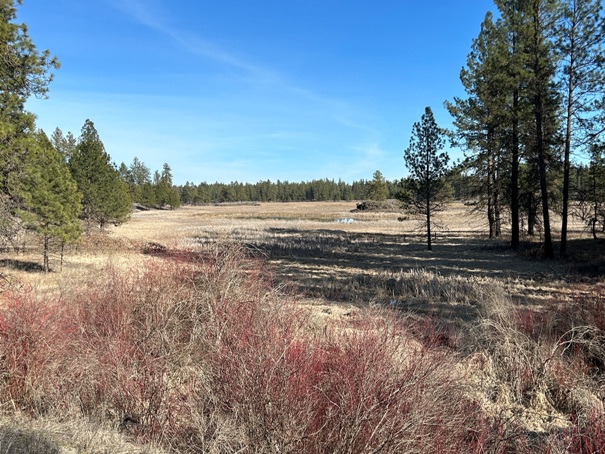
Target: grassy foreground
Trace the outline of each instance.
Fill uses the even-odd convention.
[[[506,279],[469,272],[386,263],[363,270],[365,264],[398,234],[387,215],[360,214],[356,224],[332,226],[333,213],[313,216],[309,223],[322,222],[324,234],[310,253],[306,243],[283,241],[275,248],[276,228],[316,232],[316,225],[303,224],[296,215],[275,221],[274,214],[246,214],[247,208],[239,211],[240,218],[188,211],[196,221],[196,236],[187,231],[179,241],[173,230],[134,219],[127,232],[98,238],[86,251],[82,245],[71,266],[54,276],[3,280],[0,309],[0,452],[280,452],[337,453],[386,452],[600,452],[605,450],[605,414],[603,410],[605,359],[605,315],[598,281],[566,283],[577,291],[562,293],[563,283],[543,280],[526,295],[524,275]],[[85,264],[103,251],[110,257],[104,261]],[[229,223],[231,230],[219,230],[217,218]],[[500,253],[489,248],[477,251],[487,255]],[[526,259],[519,259],[519,271],[529,265]],[[326,268],[343,277],[325,276]],[[257,224],[241,224],[246,216]],[[366,240],[367,231],[380,240]],[[530,261],[534,269],[547,265]],[[460,245],[461,237],[447,240]]]

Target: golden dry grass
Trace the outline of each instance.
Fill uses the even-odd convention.
[[[516,294],[542,299],[552,292],[566,291],[561,282],[566,272],[566,264],[560,261],[544,261],[539,258],[539,245],[527,250],[524,257],[509,250],[504,240],[489,241],[486,237],[487,226],[484,218],[460,203],[450,205],[447,210],[438,214],[434,222],[442,227],[437,229],[433,253],[426,250],[425,241],[419,221],[415,219],[398,220],[403,214],[394,212],[351,212],[357,204],[350,202],[327,202],[323,203],[268,203],[257,206],[219,206],[187,207],[171,212],[161,211],[136,213],[128,224],[113,230],[111,235],[116,238],[126,238],[133,241],[154,241],[165,245],[190,248],[209,243],[222,242],[241,242],[257,248],[268,256],[278,277],[296,282],[308,287],[323,286],[326,279],[341,281],[351,279],[361,274],[374,275],[421,268],[443,275],[469,276],[496,279],[510,284]],[[582,235],[580,231],[573,231],[574,236]]]
[[[461,204],[453,204],[436,218],[438,228],[432,252],[427,251],[417,219],[398,220],[403,214],[394,212],[353,212],[355,202],[331,202],[327,203],[268,203],[260,205],[184,207],[178,210],[136,212],[126,224],[84,237],[81,243],[68,250],[61,270],[57,253],[52,256],[53,273],[40,273],[41,253],[31,240],[26,253],[3,253],[4,265],[0,271],[7,279],[4,285],[30,285],[43,294],[65,295],[98,280],[102,282],[107,270],[134,270],[152,257],[143,253],[151,246],[172,249],[201,249],[231,243],[245,244],[247,252],[264,260],[275,287],[289,286],[301,306],[308,309],[310,330],[321,337],[335,325],[344,333],[354,329],[367,307],[385,305],[410,311],[410,324],[425,314],[455,326],[466,356],[455,364],[452,373],[468,378],[469,394],[493,417],[514,421],[530,431],[541,432],[567,427],[566,416],[546,400],[556,373],[548,369],[533,371],[534,364],[545,364],[542,345],[521,336],[510,320],[514,306],[541,308],[552,300],[563,301],[598,292],[603,286],[601,279],[569,276],[570,263],[562,260],[547,261],[540,258],[539,238],[534,238],[517,253],[508,249],[506,239],[488,240],[484,219]],[[536,376],[527,382],[516,373],[527,370]],[[593,400],[592,390],[574,385],[573,391],[586,393]],[[573,238],[587,238],[578,226],[574,226]],[[534,393],[528,401],[523,400],[525,387]],[[416,333],[421,340],[427,333]]]
[[[509,251],[504,240],[489,241],[486,237],[487,226],[484,217],[460,203],[451,204],[446,211],[437,214],[434,223],[438,224],[433,253],[426,250],[425,241],[419,220],[407,217],[401,222],[402,212],[354,211],[356,202],[295,202],[291,203],[265,203],[257,205],[183,207],[172,211],[136,211],[127,223],[84,238],[80,245],[68,249],[60,273],[58,252],[50,258],[54,272],[47,276],[37,271],[30,271],[41,263],[41,254],[32,240],[26,254],[4,253],[3,274],[21,282],[27,282],[42,291],[60,292],[78,282],[84,282],[92,278],[109,264],[116,266],[135,264],[144,257],[141,253],[148,242],[157,243],[170,248],[195,248],[205,244],[237,242],[249,245],[268,257],[278,279],[292,281],[311,291],[308,296],[342,300],[335,288],[332,296],[328,287],[334,287],[365,274],[387,280],[401,272],[413,269],[425,269],[440,275],[496,279],[508,286],[516,296],[540,300],[567,291],[564,280],[567,270],[563,261],[544,261],[539,258],[539,243],[520,254]],[[573,225],[572,237],[588,237],[577,225]]]

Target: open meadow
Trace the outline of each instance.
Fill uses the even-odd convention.
[[[486,219],[462,204],[453,204],[437,215],[433,251],[427,251],[420,223],[399,211],[356,211],[354,201],[190,206],[171,211],[155,210],[134,212],[128,223],[86,236],[67,250],[62,265],[58,253],[51,257],[51,273],[41,273],[41,254],[31,242],[22,252],[2,252],[0,299],[0,410],[0,452],[11,443],[44,452],[495,452],[598,452],[605,449],[605,321],[602,241],[590,239],[579,225],[572,226],[569,259],[543,260],[538,237],[526,238],[518,252],[508,249],[506,239],[488,240]]]

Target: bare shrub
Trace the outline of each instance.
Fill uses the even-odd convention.
[[[603,299],[601,294],[580,295],[568,301],[553,301],[541,311],[524,310],[518,312],[520,330],[543,344],[548,345],[554,360],[553,376],[548,396],[555,408],[567,415],[568,420],[579,432],[588,420],[600,421],[599,417],[605,414],[602,396],[605,368],[605,318],[603,314]]]
[[[468,351],[472,351],[481,364],[473,376],[486,399],[483,406],[498,421],[512,421],[509,427],[520,428],[524,433],[542,434],[533,440],[532,451],[555,452],[599,452],[585,446],[600,446],[604,412],[601,397],[601,362],[604,357],[605,336],[599,327],[602,317],[594,300],[582,297],[570,302],[556,302],[539,309],[519,308],[509,304],[485,317],[471,332],[465,343]]]
[[[567,430],[562,433],[554,435],[550,438],[548,446],[552,452],[591,453],[596,453],[605,452],[605,416],[601,413],[592,413],[587,421],[581,423],[577,421]]]
[[[400,323],[385,314],[367,314],[354,329],[334,330],[324,347],[329,353],[322,368],[323,376],[315,406],[322,412],[318,414],[321,429],[311,451],[320,451],[325,448],[332,452],[458,452],[467,448],[465,440],[470,427],[474,427],[476,415],[474,406],[462,396],[462,378],[455,375],[451,355],[443,351],[428,349],[410,338]]]
[[[83,410],[89,414],[102,412],[111,417],[121,429],[142,440],[158,442],[185,451],[187,446],[204,446],[204,451],[221,451],[239,441],[231,424],[217,413],[217,401],[210,386],[212,379],[211,357],[231,329],[225,317],[230,317],[235,322],[245,315],[237,312],[239,303],[250,298],[259,309],[266,296],[257,261],[248,259],[240,247],[223,249],[213,246],[199,253],[188,251],[167,251],[164,260],[149,260],[143,270],[122,273],[110,268],[106,274],[107,282],[87,289],[75,298],[78,323],[83,336],[76,351],[82,364],[71,378],[71,386]],[[83,376],[87,377],[84,383],[79,379]]]
[[[190,268],[171,261],[150,260],[140,274],[135,270],[125,274],[111,268],[107,270],[107,280],[102,286],[87,289],[76,297],[74,307],[81,335],[77,343],[72,359],[81,364],[68,378],[68,384],[84,412],[92,416],[101,411],[111,418],[118,427],[146,441],[164,442],[171,439],[181,427],[174,419],[181,414],[186,419],[187,404],[181,398],[187,387],[187,376],[181,372],[180,364],[190,356],[184,349],[189,346],[190,333],[184,331],[191,327],[190,320],[184,319],[183,302],[193,299],[193,292],[187,283],[191,276]]]
[[[0,384],[2,404],[22,409],[31,414],[44,413],[52,403],[52,397],[56,392],[56,388],[49,378],[49,373],[61,372],[60,365],[56,360],[67,347],[72,326],[61,310],[60,301],[41,301],[37,299],[32,288],[27,286],[15,291],[5,292],[2,296],[2,304],[0,312]]]
[[[603,377],[605,373],[605,310],[605,299],[602,294],[579,295],[568,302],[560,302],[556,301],[551,304],[543,318],[544,330],[550,338],[557,341],[562,347],[566,354],[572,354],[579,355],[591,374]]]
[[[261,308],[249,301],[237,307],[237,321],[230,318],[212,366],[216,380],[214,386],[223,406],[223,411],[243,427],[247,444],[260,452],[460,452],[476,416],[474,406],[462,397],[462,379],[451,375],[452,364],[449,355],[427,349],[407,336],[400,323],[383,314],[367,314],[350,326],[335,327],[326,338],[308,338],[302,330],[301,314],[293,307],[286,306],[288,310],[271,308],[277,301],[265,301]]]

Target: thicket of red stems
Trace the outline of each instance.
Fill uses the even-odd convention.
[[[39,418],[53,412],[67,418],[74,414],[111,421],[116,428],[142,441],[158,443],[175,452],[289,452],[293,453],[452,452],[502,452],[512,446],[498,439],[498,422],[483,415],[480,408],[466,397],[465,378],[450,347],[413,338],[412,319],[393,312],[368,310],[348,321],[333,324],[319,334],[311,326],[308,315],[285,290],[274,287],[262,261],[248,257],[243,249],[235,247],[173,252],[148,259],[143,266],[124,269],[108,266],[103,274],[82,287],[67,289],[61,298],[46,298],[27,288],[5,290],[0,296],[0,403],[5,411],[23,412]],[[582,433],[573,438],[583,444]]]

